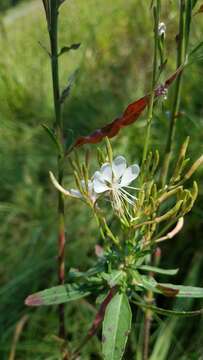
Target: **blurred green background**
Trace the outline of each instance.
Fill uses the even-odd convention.
[[[52,335],[57,335],[57,309],[53,307],[47,308],[29,309],[24,306],[24,298],[31,293],[56,284],[57,257],[56,230],[56,194],[48,179],[48,171],[56,169],[56,157],[51,143],[41,125],[53,123],[53,110],[49,59],[39,42],[48,47],[48,39],[44,15],[41,1],[15,1],[1,0],[0,9],[0,159],[1,168],[0,187],[0,251],[1,255],[0,270],[0,339],[0,358],[4,360],[59,359],[57,341]],[[60,46],[81,42],[81,49],[61,56],[61,82],[64,87],[72,72],[79,69],[71,95],[64,108],[65,127],[73,129],[75,134],[84,134],[114,119],[130,102],[149,91],[152,59],[152,18],[149,0],[115,0],[69,0],[62,6],[60,21]],[[185,228],[178,237],[162,247],[162,265],[180,267],[180,273],[176,279],[177,283],[183,282],[203,287],[203,242],[202,238],[203,224],[203,168],[196,175],[199,185],[199,198],[190,214],[185,218]],[[200,317],[193,319],[159,319],[154,322],[151,344],[152,355],[150,360],[198,360],[203,359],[203,321]],[[178,119],[176,139],[177,148],[188,134],[192,137],[189,150],[191,159],[195,159],[203,153],[203,71],[200,53],[193,63],[186,69],[181,106],[182,116]],[[68,239],[66,258],[67,267],[86,269],[95,261],[94,247],[98,236],[88,210],[76,202],[67,201],[66,220]],[[113,143],[116,153],[125,154],[128,159],[139,161],[144,137],[145,120],[145,115],[129,129],[125,129]],[[70,341],[75,345],[88,328],[94,315],[94,309],[83,301],[66,306],[66,317]],[[168,62],[166,76],[175,70],[175,40],[178,19],[177,2],[164,0],[163,18],[167,26],[167,46]],[[154,118],[152,148],[159,148],[162,155],[165,144],[165,136],[168,126],[167,110],[170,105],[170,89],[169,98],[164,104],[157,104]],[[191,48],[202,40],[202,14],[193,17]],[[101,359],[99,341],[95,338],[87,346],[82,356],[84,360]],[[202,306],[202,302],[187,301],[174,303],[161,299],[161,306],[183,306],[186,310]],[[15,336],[25,318],[25,324],[15,347]],[[134,349],[133,359],[139,360],[139,351]],[[67,176],[71,170],[67,162]],[[126,359],[133,358],[127,354]]]

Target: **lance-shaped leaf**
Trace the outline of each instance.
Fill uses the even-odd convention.
[[[158,283],[154,278],[150,278],[146,276],[140,274],[139,281],[137,282],[137,286],[143,288],[147,290],[151,290],[152,292],[157,293],[164,295],[168,297],[176,297],[199,298],[203,298],[203,288],[197,287],[188,286],[180,285],[176,285],[168,283]]]
[[[95,334],[98,328],[102,322],[104,318],[105,312],[108,305],[111,301],[112,299],[115,295],[117,291],[116,287],[115,287],[111,289],[101,304],[93,322],[93,323],[90,329],[89,329],[87,337],[90,338]]]
[[[132,314],[128,299],[126,294],[121,294],[117,293],[111,301],[108,306],[106,310],[104,319],[103,323],[102,340],[102,349],[104,360],[118,360],[122,359],[125,349],[126,344],[131,327]]]
[[[164,290],[161,290],[159,286],[160,284],[153,278],[145,276],[144,277],[143,275],[139,277],[139,281],[137,283],[138,288],[144,288],[145,290],[149,290],[155,293],[162,294],[163,294],[168,297],[174,297],[178,294],[179,290],[166,286],[165,285]]]
[[[69,77],[67,85],[62,92],[60,99],[60,102],[63,103],[64,103],[65,100],[69,95],[71,89],[75,80],[76,75],[78,71],[79,70],[75,70],[71,76]]]
[[[101,128],[96,130],[88,136],[82,136],[77,139],[73,147],[78,147],[88,143],[95,144],[101,142],[104,137],[111,138],[118,134],[121,128],[125,127],[135,122],[144,110],[149,103],[150,99],[150,95],[146,95],[130,104],[119,118],[117,118],[110,123]],[[170,85],[176,78],[178,74],[182,71],[183,67],[180,67],[173,75],[166,80],[164,84],[160,85],[155,91],[155,99],[163,95],[164,95]]]
[[[160,274],[169,275],[176,275],[178,273],[179,269],[164,269],[157,267],[145,265],[143,265],[139,267],[139,269],[144,271],[156,273]]]
[[[75,357],[80,354],[80,351],[84,344],[85,344],[94,336],[102,322],[103,321],[106,309],[109,303],[115,295],[117,291],[117,288],[115,287],[111,289],[110,290],[103,300],[96,315],[92,324],[87,334],[78,347],[75,351],[74,354]]]
[[[56,136],[54,130],[47,126],[48,125],[42,124],[42,126],[46,132],[49,136],[50,138],[56,146],[60,154],[61,153],[63,152],[63,149]]]
[[[172,292],[176,292],[176,297],[196,298],[203,298],[203,288],[199,287],[186,286],[182,285],[177,285],[165,283],[158,283],[156,287],[161,293],[167,296],[171,296],[169,295],[168,294]]]
[[[80,299],[81,298],[88,296],[90,293],[86,286],[82,285],[72,284],[68,284],[66,285],[61,285],[47,289],[31,295],[26,298],[25,303],[26,305],[31,306],[53,305],[64,303]]]
[[[203,313],[203,309],[201,309],[193,311],[172,310],[165,309],[161,308],[151,305],[146,304],[141,302],[141,303],[137,301],[133,301],[133,303],[145,310],[148,309],[152,311],[161,315],[170,316],[190,317],[194,316],[198,316],[202,314]]]
[[[72,268],[70,269],[68,274],[68,278],[72,280],[84,278],[88,278],[104,271],[105,269],[105,264],[103,262],[99,262],[101,263],[98,263],[93,267],[89,269],[90,270],[84,272],[80,272],[79,270]]]
[[[78,43],[75,43],[69,46],[66,46],[62,47],[58,55],[58,56],[62,56],[61,55],[72,50],[77,50],[80,46],[82,44]]]

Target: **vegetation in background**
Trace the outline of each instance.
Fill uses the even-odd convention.
[[[23,305],[24,298],[30,293],[44,288],[55,282],[56,259],[55,238],[56,224],[54,224],[55,214],[52,189],[48,177],[48,170],[54,166],[54,161],[50,154],[50,147],[41,128],[41,123],[52,121],[52,114],[49,67],[48,59],[37,42],[48,44],[41,9],[37,5],[35,13],[17,20],[2,27],[1,38],[2,48],[8,49],[0,61],[1,115],[1,208],[1,251],[3,259],[1,273],[2,284],[1,295],[3,309],[1,319],[2,340],[1,345],[2,358],[7,358],[11,348],[15,326],[27,311]],[[64,112],[64,120],[68,119],[69,126],[74,128],[75,134],[81,133],[81,124],[86,120],[83,132],[87,133],[117,116],[128,103],[148,90],[148,77],[151,65],[148,53],[152,42],[147,34],[152,33],[148,3],[131,1],[124,5],[121,1],[109,4],[87,1],[63,6],[60,45],[83,41],[80,52],[72,53],[68,59],[64,56],[63,63],[62,82],[66,83],[67,73],[79,68],[71,98]],[[185,74],[184,94],[181,115],[177,124],[180,144],[188,133],[196,139],[190,147],[190,153],[196,157],[201,154],[202,148],[202,109],[201,105],[202,93],[201,64],[193,63]],[[53,334],[56,328],[55,309],[42,309],[36,312],[30,312],[17,346],[17,358],[49,358],[58,358],[53,353]],[[165,265],[174,264],[181,258],[181,267],[187,269],[191,264],[191,258],[194,254],[194,270],[186,281],[201,284],[201,256],[195,253],[195,249],[201,253],[201,226],[202,207],[201,197],[186,225],[186,229],[174,243],[174,249],[167,245],[163,249],[163,261]],[[92,225],[86,230],[86,225],[90,218],[89,211],[79,212],[72,201],[67,210],[71,214],[69,233],[71,238],[67,263],[74,267],[78,266],[78,252],[80,256],[80,269],[87,269],[95,260],[93,249],[97,233]],[[181,326],[185,329],[184,320],[166,326],[167,322],[160,321],[160,331],[162,335],[154,348],[154,354],[161,346],[161,339],[168,342],[168,349],[176,344],[174,353],[170,354],[170,359],[185,358],[198,358],[201,347],[201,319],[188,322],[187,330],[182,335]],[[67,309],[67,316],[71,324],[70,339],[74,344],[77,340],[77,335],[93,316],[95,310],[82,304],[71,304]],[[144,117],[135,127],[133,131],[125,129],[124,136],[119,137],[118,151],[128,151],[134,159],[139,157],[143,139],[143,128],[145,121]],[[171,58],[175,59],[174,48],[176,14],[174,5],[173,10],[165,8],[166,15],[171,14],[167,21]],[[167,125],[167,111],[165,117],[159,119],[158,112],[156,124],[152,129],[155,139],[154,148],[159,144],[164,148],[163,138]],[[195,18],[192,30],[192,42],[197,43],[201,36],[200,14]],[[96,339],[85,349],[87,359],[99,357],[99,346]],[[184,270],[178,277],[177,281],[187,276]],[[174,64],[172,60],[168,67],[174,70]],[[94,17],[87,12],[90,7]],[[131,14],[136,14],[137,21]],[[56,338],[56,355],[58,347]],[[200,197],[203,190],[200,186]]]
[[[0,7],[0,11],[6,10],[10,8],[11,7],[16,5],[22,1],[26,1],[24,0],[1,0]]]

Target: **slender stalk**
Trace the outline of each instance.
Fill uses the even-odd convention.
[[[146,159],[149,145],[151,129],[152,117],[153,117],[154,97],[155,97],[154,90],[156,83],[157,79],[158,61],[158,38],[159,34],[158,33],[158,29],[160,17],[160,13],[161,1],[157,0],[155,5],[153,9],[154,15],[154,46],[153,65],[152,80],[151,95],[148,109],[147,120],[147,125],[146,134],[143,153],[142,163],[144,163]]]
[[[59,80],[58,48],[58,0],[52,0],[51,3],[50,26],[49,30],[51,50],[51,65],[52,73],[53,93],[54,101],[55,117],[55,121],[54,126],[58,141],[61,145],[61,150],[58,154],[58,181],[61,186],[63,179],[63,163],[64,157],[63,150],[63,123],[61,113],[60,93]],[[64,262],[65,254],[65,231],[64,208],[64,202],[62,193],[58,191],[58,281],[60,285],[64,284],[65,280],[65,260]],[[59,307],[59,338],[65,339],[66,334],[65,329],[64,304],[60,304]]]
[[[150,340],[150,335],[152,319],[152,311],[149,309],[147,309],[145,313],[144,326],[144,335],[143,354],[143,360],[148,360],[149,356]],[[147,304],[152,305],[153,301],[153,295],[152,291],[148,291],[147,296]]]
[[[152,84],[150,102],[148,107],[147,124],[146,136],[145,140],[143,153],[142,164],[145,162],[147,155],[149,145],[151,130],[151,125],[153,116],[154,98],[155,97],[154,90],[157,81],[158,63],[159,39],[159,35],[158,30],[160,19],[161,4],[161,0],[157,0],[155,4],[153,9],[154,17],[154,50],[153,63]],[[146,310],[145,314],[144,325],[143,353],[143,360],[147,360],[149,356],[150,336],[151,325],[152,319],[152,313],[150,310]],[[149,290],[146,295],[146,299],[147,303],[151,304],[153,300],[153,293]],[[150,275],[153,276],[153,274]]]
[[[167,178],[170,162],[172,154],[172,148],[175,136],[176,121],[179,113],[181,96],[182,80],[183,71],[181,71],[178,76],[175,85],[174,96],[173,100],[171,116],[170,120],[170,124],[166,146],[165,155],[162,172],[162,184],[165,185]],[[190,26],[191,12],[191,0],[180,0],[179,11],[179,32],[178,36],[177,57],[177,62],[176,67],[178,68],[185,63],[186,57],[186,53],[188,42]]]
[[[150,344],[150,338],[151,326],[153,318],[153,312],[149,309],[147,309],[145,313],[144,327],[144,331],[143,350],[143,360],[148,360],[149,356]],[[155,252],[152,259],[152,265],[157,266],[159,265],[161,253],[160,250],[160,248],[156,248]],[[152,305],[154,301],[154,297],[153,292],[149,290],[147,293],[146,297],[146,301],[148,305]],[[153,272],[152,271],[149,275],[152,279],[154,276]]]

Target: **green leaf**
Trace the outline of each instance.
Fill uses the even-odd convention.
[[[90,293],[86,286],[82,285],[72,284],[73,285],[68,284],[66,285],[61,285],[47,289],[31,295],[26,298],[25,303],[26,305],[31,306],[53,305],[64,303],[71,301],[77,300],[84,297],[89,295]]]
[[[72,280],[80,278],[88,278],[104,271],[105,267],[105,264],[102,262],[98,263],[95,266],[84,272],[80,272],[79,270],[72,268],[69,270],[68,277],[69,278]]]
[[[197,298],[203,298],[203,288],[197,287],[188,286],[180,285],[176,285],[168,283],[159,283],[153,278],[151,278],[141,275],[139,281],[137,284],[138,287],[142,287],[147,290],[150,290],[156,293],[162,294],[168,297],[178,297]]]
[[[131,327],[132,314],[128,299],[126,294],[121,294],[117,293],[108,305],[106,310],[104,319],[103,323],[102,340],[102,349],[104,360],[118,360],[122,359],[125,349],[126,344]]]
[[[176,297],[198,298],[203,298],[203,288],[197,287],[188,286],[180,285],[176,285],[168,283],[160,283],[156,286],[158,290],[165,295],[165,292],[169,291],[167,290],[177,291]]]
[[[112,270],[112,272],[110,273],[102,273],[102,278],[106,280],[108,284],[111,288],[120,283],[120,281],[124,278],[125,274],[125,272],[121,270]]]
[[[69,46],[66,46],[62,47],[58,55],[58,56],[62,56],[61,55],[72,50],[77,50],[80,46],[82,44],[78,43],[75,43]]]
[[[67,85],[62,92],[61,97],[60,95],[60,100],[61,104],[64,103],[64,102],[69,95],[70,93],[70,91],[72,87],[75,80],[76,75],[78,71],[78,69],[76,69],[71,75],[68,79],[68,81]]]
[[[179,269],[164,269],[157,267],[145,265],[143,265],[139,267],[139,269],[145,271],[149,271],[155,273],[163,274],[168,275],[176,275],[178,273]]]
[[[161,315],[171,316],[175,316],[186,317],[198,316],[203,313],[203,309],[198,310],[194,311],[183,311],[169,310],[146,304],[135,301],[133,301],[133,303],[140,307],[144,309],[148,309]]]
[[[143,275],[141,276],[140,274],[140,278],[138,282],[137,283],[137,288],[144,288],[145,290],[149,290],[155,293],[162,294],[168,297],[175,297],[179,291],[170,287],[165,286],[165,287],[160,284],[153,278]]]
[[[59,152],[61,153],[62,149],[61,150],[61,145],[60,145],[56,136],[53,129],[49,128],[47,125],[43,124],[42,125],[42,126],[49,136],[50,138],[56,146]]]

